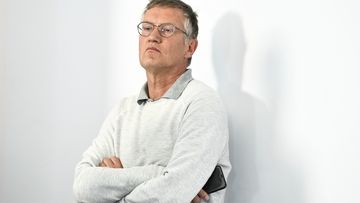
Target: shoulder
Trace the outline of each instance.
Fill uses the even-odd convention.
[[[126,97],[123,98],[118,102],[114,105],[109,114],[109,117],[116,118],[120,117],[122,115],[126,112],[132,109],[137,103],[137,97],[134,95]]]
[[[132,95],[127,97],[122,98],[118,104],[118,108],[122,111],[120,112],[128,111],[126,110],[133,108],[136,104],[137,106],[137,97],[136,95]]]
[[[197,80],[193,79],[195,80],[190,81],[188,85],[185,89],[182,96],[183,96],[183,98],[189,102],[199,100],[218,102],[222,103],[221,102],[221,100],[217,92],[212,88],[201,81]]]
[[[185,89],[181,98],[182,99],[184,104],[187,106],[188,110],[204,111],[209,112],[216,112],[221,114],[225,114],[225,109],[222,100],[219,95],[215,90],[204,83],[198,80],[192,80]]]

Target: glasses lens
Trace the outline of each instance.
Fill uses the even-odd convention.
[[[170,23],[166,23],[158,26],[158,30],[161,36],[165,37],[169,37],[173,35],[176,31],[176,29],[178,29],[176,26]],[[156,25],[153,24],[148,22],[142,22],[137,26],[139,34],[145,37],[149,36],[152,32],[154,28]],[[187,34],[183,31],[179,29],[179,30],[185,34]]]
[[[167,37],[169,37],[174,34],[174,33],[176,29],[174,25],[170,24],[162,24],[159,28],[159,30],[162,36]]]
[[[150,34],[152,31],[154,26],[153,25],[149,23],[143,22],[142,24],[141,22],[138,26],[138,31],[140,35],[145,36],[151,35]]]

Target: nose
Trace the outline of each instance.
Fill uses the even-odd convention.
[[[162,38],[159,32],[158,27],[154,27],[154,28],[150,34],[147,38],[148,38],[148,42],[153,42],[160,43]]]

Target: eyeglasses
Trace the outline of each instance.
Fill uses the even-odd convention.
[[[151,34],[155,27],[156,26],[161,36],[167,38],[173,35],[177,29],[178,30],[180,31],[187,36],[189,35],[184,31],[174,25],[170,23],[166,23],[158,25],[148,22],[142,22],[137,25],[138,31],[138,33],[142,36],[147,37]]]

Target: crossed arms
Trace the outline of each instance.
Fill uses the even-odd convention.
[[[120,159],[117,157],[113,156],[113,157],[102,159],[104,160],[100,163],[100,167],[117,168],[123,168],[123,166]],[[203,200],[207,201],[209,200],[209,196],[202,188],[199,193],[195,196],[191,202],[192,203],[200,203],[202,199]]]
[[[77,202],[132,203],[165,202],[197,202],[208,197],[201,189],[209,177],[222,154],[226,145],[227,139],[227,127],[226,120],[223,113],[217,104],[207,104],[213,106],[213,108],[204,108],[204,102],[201,103],[193,102],[187,111],[183,121],[181,131],[179,136],[175,143],[171,157],[167,165],[163,166],[153,164],[126,168],[123,167],[120,158],[115,157],[114,140],[117,116],[110,114],[103,126],[98,136],[90,147],[85,152],[82,160],[77,166],[75,174],[74,187],[74,192]]]

